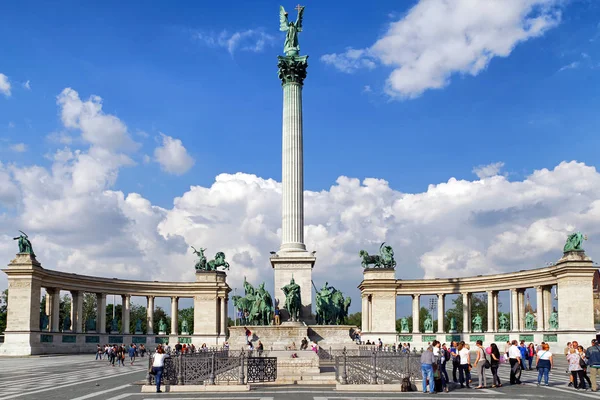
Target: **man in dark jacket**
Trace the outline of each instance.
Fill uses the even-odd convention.
[[[585,355],[587,360],[587,362],[590,368],[590,375],[592,391],[596,392],[598,390],[597,385],[596,379],[598,370],[600,367],[600,347],[595,339],[593,339],[591,345],[586,351]]]

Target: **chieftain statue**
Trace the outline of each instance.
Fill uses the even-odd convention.
[[[159,325],[159,334],[164,334],[166,331],[166,324],[164,320],[162,318],[159,322],[158,327]]]
[[[24,231],[18,231],[22,234],[17,237],[13,238],[13,240],[18,240],[19,253],[30,254],[35,258],[35,254],[32,248],[32,245],[29,239],[28,240],[28,235],[23,232]]]
[[[450,328],[449,332],[452,333],[456,333],[457,331],[457,326],[456,319],[453,315],[450,319]]]
[[[282,288],[282,290],[286,296],[285,303],[285,308],[288,312],[290,316],[290,321],[298,321],[300,316],[301,306],[301,289],[299,285],[295,283],[294,279],[292,276],[290,283]]]
[[[401,333],[409,333],[409,331],[408,318],[404,317],[402,318],[401,319]]]
[[[428,314],[424,321],[424,329],[426,333],[434,332],[433,331],[433,322],[431,317],[432,316]]]
[[[500,313],[499,318],[499,330],[502,331],[507,331],[509,328],[509,320],[507,316],[503,313]]]
[[[189,334],[189,330],[188,323],[186,319],[183,319],[182,324],[182,329],[181,334],[186,335],[188,335]]]
[[[342,292],[336,289],[332,286],[328,286],[328,282],[326,282],[320,291],[315,288],[316,292],[316,322],[320,325],[340,325],[344,323],[348,315],[348,310],[351,303],[350,297],[344,297]]]
[[[532,313],[528,311],[526,314],[525,323],[526,330],[534,330],[534,326],[535,320],[534,316]]]
[[[552,312],[550,315],[549,322],[550,328],[554,330],[558,329],[559,325],[558,320],[558,314],[554,308]]]
[[[361,266],[364,268],[395,268],[396,262],[394,259],[394,254],[393,250],[391,246],[385,246],[385,242],[380,245],[379,251],[379,255],[369,255],[367,251],[363,250],[360,250],[359,255],[362,259]]]
[[[244,322],[249,325],[269,325],[272,319],[271,317],[274,311],[273,301],[271,296],[264,286],[262,282],[256,290],[244,277],[244,284],[245,296],[232,296],[234,306],[245,314],[246,310],[248,313],[247,321]]]
[[[195,269],[198,271],[216,271],[218,267],[222,267],[225,270],[229,270],[230,265],[225,261],[225,254],[222,252],[217,252],[214,259],[207,262],[207,260],[204,254],[205,248],[201,248],[198,250],[192,246],[190,247],[194,250],[194,254],[198,256],[199,258],[195,265]]]
[[[483,324],[482,317],[478,314],[476,314],[476,315],[472,321],[473,325],[473,331],[476,332],[482,332],[482,322]]]
[[[584,240],[587,240],[587,236],[586,238],[581,232],[576,232],[569,235],[566,242],[564,246],[563,252],[578,251],[583,251],[582,245]]]
[[[298,13],[296,22],[290,22],[288,19],[288,15],[283,6],[280,6],[280,30],[286,32],[286,37],[284,45],[284,52],[286,56],[298,56],[300,48],[298,40],[298,33],[302,31],[302,25],[303,15],[305,7],[297,5],[296,9]]]

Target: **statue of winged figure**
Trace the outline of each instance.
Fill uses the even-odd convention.
[[[284,52],[286,56],[298,56],[300,49],[298,39],[298,33],[302,31],[302,23],[304,10],[305,6],[297,6],[298,14],[295,22],[289,22],[288,15],[283,6],[280,6],[280,30],[286,32],[286,39],[284,45]]]

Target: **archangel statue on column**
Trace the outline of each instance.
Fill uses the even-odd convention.
[[[280,30],[286,32],[286,39],[284,45],[284,52],[286,56],[298,56],[300,48],[298,40],[298,33],[302,31],[302,23],[304,10],[305,6],[297,6],[298,14],[296,22],[289,22],[288,15],[283,6],[280,6]]]

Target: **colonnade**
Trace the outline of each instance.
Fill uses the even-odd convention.
[[[394,269],[376,268],[366,269],[360,286],[362,301],[362,338],[377,340],[384,337],[389,341],[396,341],[398,332],[403,338],[420,340],[434,337],[426,334],[451,334],[437,340],[454,339],[456,333],[465,340],[480,338],[477,334],[500,333],[495,340],[505,339],[514,333],[518,338],[531,333],[558,340],[575,338],[579,335],[595,334],[593,302],[593,276],[598,269],[583,251],[566,252],[555,265],[539,269],[523,270],[513,273],[458,278],[409,280],[396,279]],[[405,326],[401,333],[396,331],[396,296],[412,296],[412,328],[409,332]],[[437,300],[437,327],[429,327],[425,333],[421,331],[420,313],[422,296],[436,296]],[[462,325],[448,330],[445,309],[447,295],[462,295]],[[487,315],[487,326],[481,326],[481,330],[473,330],[472,299],[475,293],[485,293],[487,300],[486,315],[480,315],[483,321]],[[510,291],[510,325],[501,327],[499,321],[498,296],[501,291]],[[526,302],[525,291],[529,288],[535,288],[536,310],[533,314],[538,326],[526,323]],[[552,292],[554,286],[560,296],[554,311]]]
[[[226,282],[226,274],[222,271],[197,271],[195,282],[151,282],[103,278],[46,270],[31,254],[19,253],[4,271],[8,277],[8,294],[7,325],[5,333],[5,342],[0,348],[0,354],[19,355],[88,351],[95,348],[96,344],[114,341],[134,342],[150,344],[181,341],[190,343],[216,345],[222,344],[227,338],[229,287]],[[146,333],[130,332],[132,297],[142,297],[146,299]],[[121,326],[119,332],[107,332],[106,308],[108,295],[121,296]],[[171,305],[171,325],[166,327],[165,332],[154,332],[154,312],[157,298],[169,298]],[[179,300],[190,297],[194,302],[194,322],[193,331],[186,334],[178,330]],[[96,320],[94,326],[86,326],[83,313],[84,294],[93,293],[96,297]],[[70,292],[72,301],[69,326],[60,326],[60,291]],[[40,300],[43,288],[46,292],[46,301],[44,323],[40,320]]]

